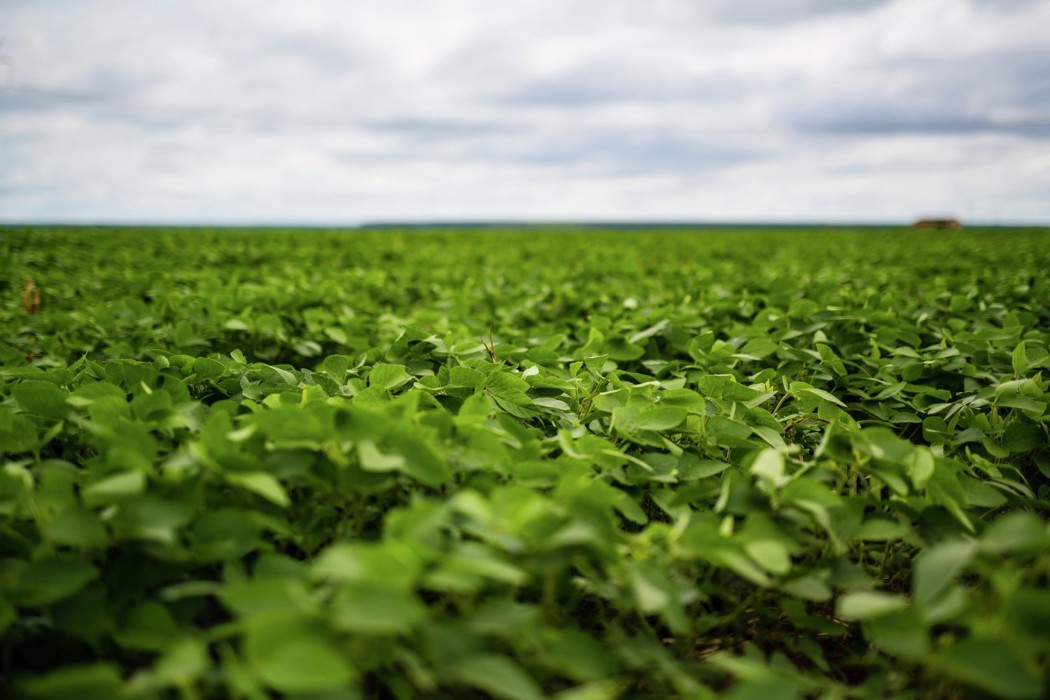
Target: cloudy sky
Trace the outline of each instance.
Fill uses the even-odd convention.
[[[62,221],[345,224],[383,220],[493,220],[907,221],[917,216],[948,215],[995,223],[1050,222],[1050,0],[405,0],[284,2],[0,0],[0,221]]]

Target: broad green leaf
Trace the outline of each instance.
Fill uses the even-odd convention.
[[[549,663],[557,666],[566,676],[579,681],[589,681],[608,677],[618,671],[619,663],[615,656],[608,650],[607,645],[581,631],[572,628],[557,631],[553,639],[546,647],[551,657]]]
[[[749,401],[760,395],[760,392],[754,390],[737,382],[732,376],[724,375],[708,375],[700,378],[697,382],[697,387],[702,395],[714,398],[720,398],[735,401]]]
[[[660,431],[669,430],[676,427],[682,423],[688,414],[685,409],[671,406],[654,406],[645,409],[638,414],[636,426],[639,429]]]
[[[440,567],[432,573],[428,580],[432,583],[439,581],[451,582],[458,579],[468,588],[475,588],[480,582],[475,583],[475,579],[487,579],[497,581],[514,586],[524,585],[529,579],[529,574],[506,561],[495,553],[485,548],[464,544],[453,554],[445,558]]]
[[[984,551],[998,554],[1015,551],[1038,551],[1050,548],[1050,529],[1045,521],[1032,513],[1010,513],[996,520],[980,537],[980,549]]]
[[[788,581],[781,585],[782,589],[795,597],[816,602],[824,602],[830,600],[832,596],[832,592],[829,586],[822,580],[815,576],[803,576],[798,578]]]
[[[745,549],[749,556],[769,572],[780,575],[786,574],[790,571],[791,565],[790,553],[782,543],[776,540],[768,539],[761,539],[749,542],[745,545]]]
[[[650,326],[647,328],[634,334],[628,338],[628,343],[635,344],[651,337],[661,332],[669,326],[670,322],[668,319],[664,319],[659,322]]]
[[[258,537],[263,528],[251,511],[228,508],[222,508],[205,514],[194,521],[193,526],[194,555],[205,561],[217,561],[240,558],[259,545]]]
[[[402,469],[406,466],[404,457],[397,454],[384,454],[371,440],[363,440],[357,443],[358,460],[363,470],[377,472],[384,472]]]
[[[1028,638],[1029,643],[1035,643],[1045,651],[1050,644],[1046,637],[1046,630],[1050,628],[1050,591],[1045,589],[1029,588],[1023,588],[1012,591],[1005,602],[1003,616],[1008,625],[1015,630],[1023,632]]]
[[[39,440],[36,428],[32,420],[23,415],[11,413],[5,410],[0,412],[0,454],[14,455],[20,453],[29,452],[37,448]]]
[[[493,411],[493,406],[491,401],[486,394],[478,392],[472,395],[466,399],[460,407],[458,415],[465,417],[474,417],[483,419],[489,416]]]
[[[320,693],[346,687],[356,675],[349,659],[337,651],[332,645],[320,638],[302,635],[292,635],[257,650],[249,645],[249,659],[258,677],[270,687],[282,693]]]
[[[627,684],[624,680],[613,678],[607,678],[581,684],[557,693],[551,697],[557,700],[615,700],[623,695]]]
[[[697,393],[687,389],[669,389],[661,394],[661,405],[666,406],[672,406],[684,409],[688,412],[700,415],[704,414],[706,407],[706,401]]]
[[[106,530],[98,516],[92,511],[76,505],[71,505],[61,511],[53,521],[46,528],[47,536],[56,543],[81,547],[104,547],[108,541],[108,536]]]
[[[740,350],[741,354],[753,357],[760,359],[768,356],[776,352],[779,346],[777,343],[767,338],[755,338],[748,341]]]
[[[595,376],[601,376],[606,363],[608,360],[608,355],[603,354],[585,357],[583,361],[588,370]]]
[[[930,479],[933,475],[935,467],[935,462],[932,453],[927,449],[919,448],[914,451],[906,461],[908,474],[915,488],[920,490],[925,488]]]
[[[945,420],[939,416],[929,416],[922,421],[923,436],[926,441],[932,444],[943,444],[951,441],[953,437],[953,433],[948,426]]]
[[[640,610],[644,613],[649,614],[659,613],[672,604],[674,596],[669,581],[659,572],[654,568],[640,565],[632,567],[631,572],[632,587]]]
[[[886,613],[868,620],[865,624],[866,634],[874,645],[882,651],[915,663],[921,663],[926,657],[929,651],[929,634],[921,617],[913,608],[907,608]]]
[[[225,584],[221,593],[221,600],[226,607],[241,616],[249,616],[270,613],[302,610],[307,603],[302,582],[274,577],[239,580]]]
[[[707,435],[716,445],[729,447],[748,446],[748,439],[752,432],[751,428],[742,422],[722,416],[718,415],[710,417],[707,426]]]
[[[42,700],[111,700],[120,696],[122,684],[121,675],[117,666],[111,663],[98,663],[94,664],[65,666],[25,681],[21,685],[31,698],[38,698]]]
[[[484,386],[487,377],[483,372],[469,367],[456,366],[449,368],[449,386],[456,387],[477,387]]]
[[[338,542],[327,547],[316,558],[311,568],[314,577],[346,583],[380,583],[387,587],[406,590],[410,588],[424,567],[424,562],[412,547],[400,541],[391,541],[382,543],[356,543]]]
[[[389,449],[392,453],[400,456],[404,461],[401,471],[428,486],[438,486],[446,482],[450,477],[449,467],[441,455],[437,453],[431,442],[421,438],[409,427],[398,427],[391,433]]]
[[[1037,699],[1044,696],[1045,687],[1039,675],[1031,665],[1020,659],[1004,641],[972,638],[963,640],[943,653],[938,664],[949,676],[999,697],[1020,700]]]
[[[1002,446],[1013,453],[1024,453],[1033,451],[1047,444],[1046,434],[1040,426],[1028,423],[1016,422],[1008,426],[1002,437]]]
[[[894,612],[906,609],[908,605],[907,601],[901,596],[877,591],[858,591],[842,595],[837,604],[837,614],[844,619],[862,621],[875,619]]]
[[[271,474],[264,472],[232,472],[226,474],[226,480],[230,483],[256,493],[271,502],[281,507],[288,507],[291,502],[284,488],[278,479]]]
[[[413,377],[407,373],[403,365],[398,365],[379,363],[372,367],[368,376],[368,382],[370,386],[388,390],[394,390],[404,385],[413,380]]]
[[[74,594],[99,575],[98,569],[87,563],[75,560],[44,559],[29,564],[22,572],[18,582],[16,603],[27,606],[42,606],[57,602]]]
[[[1028,366],[1028,360],[1024,341],[1020,341],[1012,352],[1012,367],[1015,375],[1023,375],[1027,372]]]
[[[124,647],[153,651],[164,651],[172,641],[181,634],[176,622],[167,607],[157,601],[145,601],[131,610],[114,636],[118,644]]]
[[[207,670],[209,663],[206,646],[199,641],[185,637],[172,643],[154,665],[153,674],[155,682],[164,686],[185,687],[193,683]]]
[[[566,412],[570,410],[570,406],[562,400],[546,397],[537,397],[532,400],[535,405],[540,406],[562,412]]]
[[[931,604],[959,575],[971,560],[976,550],[975,543],[964,541],[948,541],[935,546],[920,554],[914,565],[913,588],[915,602],[923,606]]]
[[[66,402],[68,394],[52,382],[29,380],[16,385],[12,389],[12,396],[29,412],[55,419],[62,419],[69,413],[70,407]]]
[[[772,582],[767,573],[750,558],[730,549],[723,548],[709,554],[710,558],[714,563],[727,568],[748,581],[760,587],[769,587]]]
[[[489,375],[486,386],[491,391],[497,396],[508,395],[513,395],[526,392],[530,388],[528,382],[516,375],[504,370],[498,370]]]
[[[423,621],[426,615],[426,609],[411,592],[388,587],[381,583],[352,583],[343,587],[333,600],[330,618],[332,625],[339,629],[361,634],[397,634],[408,633],[413,626]]]
[[[215,379],[223,375],[225,371],[225,366],[221,363],[215,360],[208,358],[198,358],[194,360],[192,368],[194,374],[198,380],[209,379]]]
[[[505,657],[493,654],[479,654],[457,661],[447,672],[452,678],[464,684],[478,689],[503,700],[539,700],[543,695],[537,683],[516,664]]]
[[[117,474],[91,483],[81,491],[86,504],[104,504],[136,496],[145,491],[147,481],[145,473],[134,471]]]
[[[350,365],[350,358],[344,355],[331,355],[326,357],[322,364],[322,368],[327,375],[337,382],[342,383],[345,378]],[[346,343],[345,334],[343,340],[336,342]]]
[[[908,532],[908,527],[900,522],[883,518],[871,518],[863,523],[855,535],[855,539],[873,541],[890,541],[897,540],[905,536]]]
[[[846,404],[829,392],[810,386],[799,383],[793,383],[791,386],[791,391],[796,394],[802,393],[815,396],[844,408],[846,408]]]
[[[777,489],[784,485],[788,479],[786,475],[784,459],[781,453],[771,448],[765,448],[759,453],[751,464],[750,471],[761,481],[767,484],[772,488]]]

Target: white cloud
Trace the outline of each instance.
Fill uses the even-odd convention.
[[[16,90],[0,94],[0,220],[45,220],[357,222],[362,220],[471,218],[904,220],[931,211],[987,220],[1050,221],[1050,80],[1050,56],[1042,31],[1050,22],[1050,0],[1001,4],[984,0],[791,0],[770,13],[768,3],[593,0],[572,3],[392,0],[384,3],[110,2],[106,4],[12,0],[0,8],[1,52],[13,58]]]

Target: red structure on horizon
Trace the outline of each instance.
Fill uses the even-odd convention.
[[[957,218],[924,218],[915,221],[912,226],[918,229],[958,229],[962,228],[962,224]]]

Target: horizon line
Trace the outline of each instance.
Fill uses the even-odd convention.
[[[349,230],[405,228],[539,228],[543,227],[588,228],[744,228],[748,227],[769,228],[910,228],[919,220],[940,219],[955,219],[961,221],[963,228],[1050,228],[1050,222],[973,220],[969,221],[950,216],[920,216],[909,220],[792,220],[642,219],[524,219],[510,218],[480,219],[381,219],[352,222],[250,221],[190,221],[56,220],[0,220],[0,228],[26,227],[83,228],[176,228],[263,229],[334,229]]]

